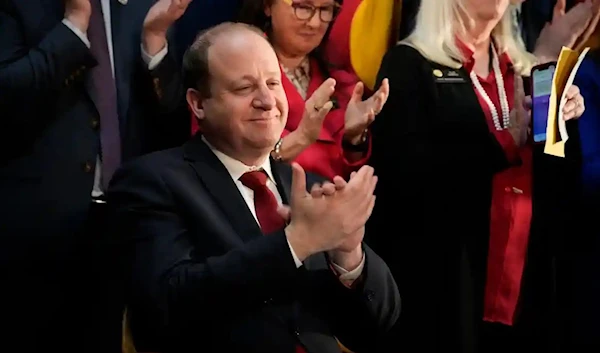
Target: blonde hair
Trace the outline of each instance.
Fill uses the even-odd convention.
[[[416,20],[416,27],[406,40],[399,43],[414,47],[429,60],[442,65],[459,69],[466,60],[456,41],[456,35],[466,32],[466,25],[461,14],[465,12],[463,0],[422,0]],[[492,39],[501,53],[507,53],[512,61],[515,71],[524,76],[529,76],[531,69],[536,63],[536,58],[525,49],[523,42],[517,39],[517,34],[513,33],[513,17],[510,6],[504,15],[492,32]]]

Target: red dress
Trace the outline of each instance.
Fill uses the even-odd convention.
[[[342,147],[342,141],[344,133],[344,117],[346,108],[357,80],[352,80],[346,75],[332,70],[331,75],[336,81],[336,89],[334,96],[338,103],[339,108],[332,110],[326,117],[319,135],[317,141],[309,146],[296,157],[295,162],[299,163],[305,170],[330,179],[337,175],[348,178],[351,172],[357,170],[364,165],[370,156],[371,149],[370,138],[368,151],[360,160],[350,161]],[[284,137],[298,127],[305,110],[305,101],[290,80],[282,72],[282,83],[288,99],[289,111],[287,122],[281,137]],[[310,60],[310,81],[306,96],[309,97],[325,80],[315,61]],[[192,134],[196,133],[198,129],[197,119],[192,113]]]
[[[494,126],[491,113],[487,104],[476,90],[477,96],[486,116],[489,128],[505,151],[507,158],[511,164],[510,168],[496,174],[493,181],[492,202],[490,213],[490,227],[487,275],[484,302],[484,321],[513,325],[519,297],[528,244],[532,213],[532,146],[528,144],[519,150],[508,130],[497,131]],[[510,108],[513,109],[515,74],[508,54],[500,54],[499,61]],[[499,95],[494,72],[490,72],[487,78],[479,78],[480,83],[498,111],[501,112]],[[473,52],[461,44],[461,46],[469,59],[464,66],[469,73],[474,66]]]

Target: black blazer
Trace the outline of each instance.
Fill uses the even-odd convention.
[[[387,262],[403,294],[404,310],[390,338],[402,347],[417,345],[424,351],[439,352],[445,351],[476,352],[480,326],[483,316],[483,298],[486,276],[492,182],[494,174],[509,167],[505,154],[489,128],[467,72],[464,68],[454,69],[430,62],[411,46],[397,45],[385,55],[378,77],[379,82],[386,77],[390,80],[390,96],[383,110],[372,126],[373,150],[370,162],[379,177],[377,188],[377,205],[369,222],[366,242]],[[573,185],[573,179],[568,171],[573,161],[544,155],[541,146],[534,149],[534,204],[532,226],[522,289],[519,321],[539,332],[543,340],[537,347],[550,343],[546,329],[556,317],[552,302],[556,286],[556,250],[559,246],[557,234],[565,231],[568,198],[565,185]],[[392,227],[410,230],[391,237],[381,231]],[[577,130],[570,130],[571,138],[567,144],[567,154],[571,156]],[[436,77],[434,70],[442,71],[443,77]]]
[[[99,116],[86,85],[89,69],[95,65],[95,60],[82,40],[61,22],[64,15],[63,1],[53,0],[1,0],[0,6],[0,193],[2,204],[0,221],[0,270],[8,275],[5,279],[13,288],[0,308],[11,330],[5,333],[16,342],[27,342],[31,351],[55,349],[83,351],[75,340],[83,336],[79,330],[87,325],[81,321],[90,317],[89,307],[99,308],[104,296],[90,297],[83,294],[84,280],[98,277],[90,274],[90,263],[98,264],[84,245],[98,242],[88,234],[82,234],[90,205],[96,157],[99,152]],[[154,0],[135,0],[122,5],[117,1],[111,0],[111,19],[120,124],[124,160],[160,148],[180,144],[189,132],[189,114],[173,115],[183,101],[178,65],[170,54],[150,73],[140,54],[142,22]],[[88,346],[100,345],[109,339],[105,337]],[[116,328],[120,329],[120,321],[116,321]]]
[[[310,352],[340,352],[334,336],[355,351],[368,351],[371,344],[397,320],[400,309],[400,299],[396,285],[385,263],[369,248],[365,246],[366,262],[360,285],[350,290],[343,286],[329,268],[325,255],[321,254],[310,257],[299,270],[295,266],[283,230],[264,236],[225,167],[202,141],[199,134],[182,147],[148,155],[126,166],[116,174],[108,195],[108,202],[114,207],[117,233],[132,244],[128,258],[132,263],[128,299],[133,337],[138,350],[173,352],[229,352],[292,353],[298,341]],[[272,161],[273,173],[284,202],[290,198],[291,167]],[[309,177],[308,185],[321,179]]]
[[[373,125],[373,152],[370,162],[379,177],[377,188],[377,204],[368,226],[367,243],[384,258],[403,292],[404,311],[396,326],[393,339],[401,348],[419,346],[424,351],[448,351],[473,352],[475,323],[482,318],[482,300],[485,277],[492,176],[496,172],[508,167],[508,162],[500,145],[490,131],[466,70],[449,68],[428,61],[414,48],[404,45],[391,48],[383,60],[378,76],[378,82],[387,77],[390,82],[390,97]],[[390,237],[382,231],[394,227],[408,230]],[[434,76],[434,70],[441,70],[443,78]]]

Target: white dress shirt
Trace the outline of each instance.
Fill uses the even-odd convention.
[[[113,77],[115,79],[115,70],[112,37],[112,30],[110,6],[110,0],[101,0],[101,4],[106,34],[107,42]],[[164,58],[168,52],[168,44],[159,52],[153,56],[148,55],[144,50],[143,45],[142,45],[141,49],[143,61],[148,65],[148,69],[151,70],[155,68]],[[101,160],[97,155],[93,189],[92,192],[92,197],[97,197],[103,194],[101,179]],[[75,33],[86,45],[89,49],[91,45],[86,33],[83,32],[67,19],[65,18],[61,22]]]
[[[258,223],[254,202],[254,192],[243,184],[239,179],[244,173],[252,171],[264,170],[268,177],[266,185],[276,198],[279,205],[282,205],[282,199],[275,182],[272,172],[270,161],[268,156],[260,166],[248,166],[241,162],[228,156],[217,150],[203,137],[203,140],[225,167],[238,188],[249,209]],[[339,279],[344,282],[356,280],[361,274],[364,267],[365,259],[364,253],[362,260],[358,267],[349,271],[334,263],[332,263],[335,269],[340,275]],[[297,268],[303,265],[288,240],[289,248]]]

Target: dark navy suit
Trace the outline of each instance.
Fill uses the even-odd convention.
[[[99,153],[99,115],[85,85],[90,69],[97,63],[84,42],[62,22],[64,11],[63,0],[0,0],[0,140],[0,270],[2,274],[2,299],[0,303],[3,325],[1,345],[17,347],[19,352],[37,352],[55,350],[62,352],[119,352],[120,311],[113,300],[116,295],[107,280],[114,280],[108,269],[115,265],[109,256],[98,256],[102,235],[92,231],[103,224],[88,225],[96,157]],[[124,5],[115,0],[111,0],[111,23],[122,147],[122,160],[128,160],[143,153],[181,143],[189,132],[188,115],[182,114],[180,120],[174,112],[181,109],[183,101],[178,66],[173,57],[174,49],[150,72],[141,55],[141,32],[143,19],[154,0],[133,0]]]
[[[573,251],[573,266],[570,276],[573,280],[572,288],[573,320],[569,326],[570,332],[570,344],[573,351],[600,351],[600,323],[598,319],[600,315],[600,304],[598,300],[600,293],[600,283],[598,279],[600,275],[600,232],[597,219],[600,209],[600,49],[594,53],[590,53],[583,63],[578,72],[575,81],[585,99],[586,112],[579,120],[579,130],[581,149],[582,202],[571,235]]]

